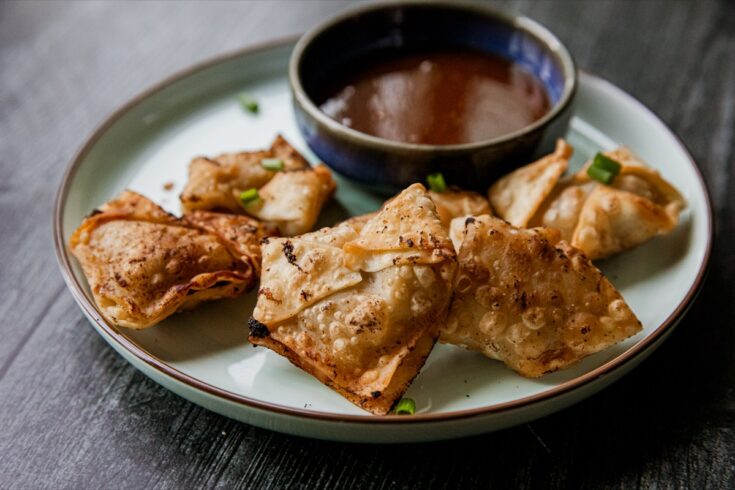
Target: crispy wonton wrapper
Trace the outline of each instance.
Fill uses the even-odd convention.
[[[94,298],[103,316],[112,324],[138,329],[152,326],[179,310],[191,308],[203,301],[237,296],[251,289],[257,279],[260,259],[259,240],[269,233],[256,221],[248,217],[198,211],[180,219],[167,213],[153,202],[134,192],[126,191],[88,216],[70,238],[70,249],[81,264]]]
[[[266,184],[259,191],[260,199],[244,207],[245,212],[250,215],[275,226],[279,229],[281,235],[288,236],[298,235],[310,231],[316,222],[322,207],[326,201],[333,193],[336,185],[329,170],[323,164],[312,168],[279,172]]]
[[[548,226],[561,230],[562,238],[581,250],[592,260],[602,259],[637,246],[656,236],[670,232],[678,225],[679,215],[685,204],[684,199],[674,187],[663,179],[657,171],[646,166],[644,162],[627,148],[622,147],[604,154],[621,164],[620,173],[610,185],[604,185],[590,178],[586,172],[591,162],[587,163],[578,173],[559,184],[556,191],[543,206],[538,216],[531,221],[532,225]]]
[[[212,159],[201,157],[195,158],[191,163],[189,169],[189,178],[180,198],[185,213],[197,210],[222,211],[241,214],[243,210],[238,197],[242,192],[251,188],[259,189],[268,183],[277,173],[263,167],[261,161],[265,158],[278,158],[284,162],[284,170],[308,169],[310,164],[279,134],[268,150],[224,154]]]
[[[472,215],[477,215],[492,214],[488,201],[485,197],[478,193],[451,187],[445,191],[440,193],[430,191],[429,194],[434,203],[443,226],[448,229],[452,219]]]
[[[189,179],[181,196],[181,202],[185,213],[200,210],[221,211],[240,214],[245,213],[257,218],[269,225],[277,227],[281,235],[290,236],[304,233],[312,229],[324,204],[334,191],[336,185],[329,170],[323,164],[312,168],[304,158],[279,134],[269,150],[228,154],[211,159],[201,157],[193,160],[189,168]],[[239,198],[241,193],[250,189],[258,189],[260,198],[243,206]],[[283,161],[283,171],[268,170],[262,164],[262,159],[275,159]]]
[[[451,294],[451,282],[456,265],[454,254],[431,201],[422,186],[415,184],[386,204],[379,213],[298,237],[269,239],[263,243],[263,273],[257,305],[250,323],[252,343],[272,349],[335,390],[353,403],[375,414],[387,414],[402,395],[423,364],[438,337],[438,327],[445,318]],[[387,255],[392,259],[387,261],[381,258]]]
[[[591,192],[597,186],[596,182],[588,182],[584,183],[578,182],[573,176],[562,179],[528,224],[527,227],[538,227],[543,226],[553,228],[561,232],[561,237],[570,243],[576,228],[582,208]]]
[[[345,244],[346,266],[356,270],[364,270],[370,272],[380,270],[390,265],[397,265],[405,263],[441,263],[449,256],[455,255],[446,231],[438,217],[435,205],[422,185],[414,184],[406,189],[397,196],[385,203],[379,214],[365,223],[361,233],[357,239]]]
[[[603,153],[621,164],[620,174],[607,186],[586,175],[592,160],[574,175],[562,178],[560,170],[571,152],[570,147],[562,152],[557,145],[557,151],[545,158],[521,168],[504,177],[490,189],[490,198],[499,216],[516,226],[527,227],[545,226],[559,230],[563,239],[582,251],[592,260],[601,259],[632,248],[658,235],[667,233],[676,227],[685,201],[676,189],[628,149],[623,147]]]
[[[585,202],[580,212],[578,221],[571,239],[572,244],[583,251],[592,260],[601,259],[632,248],[658,235],[670,232],[678,223],[678,211],[675,217],[666,212],[665,208],[648,199],[632,193],[605,186],[599,185],[591,193]]]
[[[487,216],[453,220],[453,232],[461,242],[458,254],[459,269],[454,284],[454,296],[446,324],[441,333],[441,341],[478,351],[491,358],[500,360],[523,376],[535,377],[570,366],[586,356],[604,349],[639,332],[642,326],[616,289],[580,251],[559,240],[559,231],[546,228],[520,230],[499,219]]]
[[[568,162],[574,149],[562,139],[558,139],[554,153],[546,156],[535,162],[520,168],[503,177],[490,187],[488,194],[490,203],[499,216],[515,226],[525,227],[529,222],[543,202],[552,191],[560,178],[568,167]]]

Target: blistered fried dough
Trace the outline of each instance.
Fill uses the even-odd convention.
[[[490,203],[497,215],[515,226],[522,227],[526,226],[544,201],[554,188],[562,174],[566,171],[573,149],[563,139],[559,139],[554,152],[533,163],[520,168],[503,177],[490,187],[488,194]]]
[[[580,213],[589,195],[597,185],[592,182],[580,183],[573,177],[567,177],[560,182],[528,224],[529,227],[537,227],[541,226],[554,228],[560,231],[562,238],[570,243],[579,219]]]
[[[341,223],[342,224],[346,224],[353,228],[358,234],[368,221],[374,217],[378,213],[376,212],[351,217]]]
[[[679,215],[685,204],[684,199],[674,187],[663,179],[656,170],[650,168],[627,148],[622,147],[604,154],[618,162],[621,166],[619,175],[607,186],[589,178],[586,170],[592,162],[588,162],[577,174],[560,182],[530,223],[534,225],[553,227],[561,231],[562,238],[581,250],[592,260],[601,259],[632,248],[658,235],[668,233],[678,224]]]
[[[443,225],[448,228],[452,219],[469,215],[477,215],[492,214],[488,201],[485,197],[475,192],[463,190],[455,188],[451,188],[441,193],[433,192],[428,192],[436,206],[437,212]]]
[[[302,234],[312,229],[318,218],[321,208],[334,191],[336,185],[329,170],[323,164],[312,168],[279,172],[266,184],[259,191],[260,199],[245,207],[246,213],[259,219],[277,226],[281,235],[290,236]]]
[[[616,289],[582,253],[559,239],[559,231],[542,228],[520,230],[490,215],[456,220],[452,225],[461,240],[458,256],[459,268],[454,285],[454,295],[446,325],[441,332],[441,341],[478,351],[491,358],[500,360],[523,376],[535,377],[570,366],[584,357],[604,349],[639,332],[642,326]]]
[[[344,254],[341,248],[312,241],[307,238],[296,238],[292,239],[270,239],[262,247],[266,274],[263,279],[259,293],[266,300],[258,302],[254,311],[254,317],[260,321],[269,325],[287,320],[297,314],[302,310],[326,297],[363,281],[360,272],[351,270],[343,266]]]
[[[223,242],[228,244],[234,251],[251,264],[256,274],[256,279],[260,276],[261,258],[261,252],[260,241],[264,238],[275,235],[278,229],[266,223],[260,223],[246,216],[204,211],[195,211],[179,219],[179,223],[213,234]]]
[[[438,326],[445,319],[451,293],[451,281],[456,265],[452,251],[441,250],[441,260],[435,260],[432,247],[448,243],[433,205],[421,185],[413,186],[388,203],[365,223],[351,220],[336,226],[293,238],[271,238],[263,242],[263,272],[258,300],[250,326],[252,343],[270,348],[332,388],[357,405],[375,414],[386,414],[400,398],[420,369],[438,337]],[[412,259],[383,263],[380,269],[364,268],[366,254],[382,254],[386,250],[415,249],[398,238],[404,230],[417,240],[436,232],[434,246],[429,239]],[[393,223],[406,213],[413,224]],[[359,261],[350,257],[354,253],[361,255]]]
[[[611,182],[610,187],[635,194],[641,197],[645,198],[662,207],[666,213],[674,220],[678,219],[678,214],[685,206],[685,200],[675,187],[665,180],[658,171],[650,167],[638,156],[626,147],[621,147],[602,153],[621,165],[620,174]],[[581,183],[593,181],[586,172],[593,161],[589,161],[574,176],[575,181]]]
[[[648,199],[626,191],[600,185],[595,188],[586,200],[580,212],[578,221],[571,239],[572,244],[583,251],[592,260],[601,259],[632,248],[658,235],[669,232],[676,226],[678,219],[667,213],[665,208]]]
[[[446,231],[439,220],[435,205],[422,185],[413,184],[398,195],[385,203],[378,214],[366,223],[357,239],[345,244],[346,264],[350,268],[368,271],[376,271],[391,265],[398,265],[404,263],[440,263],[455,255]]]
[[[182,207],[186,213],[196,210],[218,210],[239,213],[243,212],[239,199],[240,193],[251,188],[259,189],[268,183],[277,173],[263,167],[261,161],[266,158],[277,158],[284,162],[284,170],[309,169],[309,164],[282,136],[278,135],[268,150],[224,154],[212,159],[201,157],[194,159],[190,164],[188,181],[181,196]]]
[[[205,212],[197,212],[181,219],[174,217],[143,196],[127,190],[86,218],[70,239],[70,249],[81,264],[96,303],[104,317],[113,324],[138,329],[152,326],[179,310],[191,308],[203,301],[237,296],[252,288],[255,283],[260,260],[259,241],[267,233],[257,221],[247,217]]]

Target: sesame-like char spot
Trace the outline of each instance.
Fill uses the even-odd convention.
[[[293,252],[294,248],[293,244],[289,239],[283,243],[282,248],[283,252],[287,259],[290,264],[295,266],[299,271],[304,272],[301,268],[297,263],[298,258],[296,256]]]
[[[250,335],[257,338],[261,338],[266,337],[270,335],[270,331],[266,325],[258,321],[255,318],[251,317],[248,320],[248,324],[250,331]]]
[[[258,295],[261,295],[265,297],[269,300],[279,304],[283,302],[280,299],[276,298],[270,288],[265,287],[261,287],[258,292]]]

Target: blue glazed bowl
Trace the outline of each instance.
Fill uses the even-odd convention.
[[[552,151],[555,140],[565,134],[571,116],[573,100],[577,84],[577,70],[570,53],[550,31],[527,17],[507,14],[483,6],[450,2],[370,4],[353,10],[325,22],[304,34],[296,45],[290,60],[289,77],[295,114],[298,126],[307,143],[317,156],[338,173],[375,190],[394,192],[416,182],[424,182],[427,174],[442,171],[448,184],[485,191],[490,183],[504,173],[527,162],[539,153]],[[467,144],[435,145],[405,143],[376,137],[345,126],[320,110],[315,100],[323,87],[336,78],[344,78],[345,71],[363,59],[393,54],[397,51],[430,48],[462,48],[479,50],[499,55],[523,66],[540,80],[549,96],[552,106],[548,113],[523,129],[492,139]]]

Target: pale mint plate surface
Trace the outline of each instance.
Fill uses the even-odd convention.
[[[265,147],[279,131],[315,162],[295,127],[286,77],[291,44],[286,43],[242,52],[199,66],[152,89],[115,114],[90,140],[71,167],[58,195],[56,233],[59,258],[68,286],[96,329],[121,355],[155,381],[195,403],[238,420],[279,431],[312,437],[364,442],[432,440],[474,434],[518,424],[553,412],[592,394],[629,371],[660,344],[686,310],[703,278],[711,241],[711,214],[706,190],[690,156],[671,132],[642,105],[609,83],[583,73],[568,140],[577,149],[572,164],[577,167],[598,150],[625,144],[662,172],[685,196],[689,204],[676,231],[599,265],[620,290],[645,327],[642,333],[567,370],[533,380],[522,378],[499,363],[454,347],[438,344],[406,395],[417,401],[417,417],[372,417],[272,352],[248,345],[246,321],[254,305],[255,293],[240,299],[211,303],[190,312],[175,315],[158,326],[140,332],[107,326],[94,308],[84,277],[64,244],[86,214],[127,187],[142,193],[178,215],[178,195],[185,183],[188,163],[194,156]],[[376,209],[383,201],[340,180],[336,197],[320,219],[322,225]],[[252,116],[240,107],[235,96],[244,90],[260,102],[260,113]],[[163,189],[166,182],[175,184],[172,190]]]

